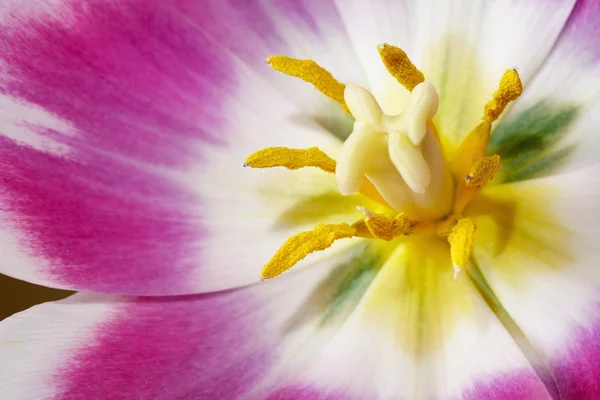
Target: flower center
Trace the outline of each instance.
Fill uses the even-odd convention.
[[[330,73],[311,60],[298,60],[283,56],[272,56],[267,61],[274,69],[307,81],[324,94],[339,103],[355,120],[352,133],[344,143],[337,163],[317,148],[295,149],[276,147],[261,150],[250,155],[244,165],[256,168],[285,167],[289,169],[316,167],[335,175],[339,191],[343,196],[359,192],[383,205],[380,214],[359,206],[365,217],[351,224],[320,224],[315,229],[292,236],[263,268],[261,278],[266,279],[278,276],[312,252],[326,249],[339,239],[357,237],[390,241],[405,235],[428,233],[446,237],[450,245],[450,253],[456,276],[466,267],[470,259],[476,227],[472,220],[462,217],[463,210],[500,168],[500,156],[484,156],[490,136],[492,123],[499,117],[509,103],[519,97],[522,91],[521,81],[516,70],[506,70],[491,101],[485,105],[482,121],[466,138],[459,147],[453,160],[447,163],[433,120],[438,108],[439,99],[435,88],[411,62],[405,52],[396,47],[384,44],[377,47],[387,71],[411,92],[406,109],[400,115],[386,115],[373,95],[366,89],[359,86],[339,83]]]
[[[384,114],[372,94],[364,88],[352,85],[346,85],[344,96],[347,105],[355,120],[353,131],[344,144],[336,165],[336,176],[339,190],[344,195],[352,194],[360,190],[365,177],[370,181],[388,204],[396,210],[404,212],[408,216],[415,219],[438,219],[449,213],[452,203],[453,187],[452,178],[436,135],[428,126],[437,111],[438,95],[431,83],[426,81],[415,86],[411,94],[406,110],[399,115],[391,116]]]

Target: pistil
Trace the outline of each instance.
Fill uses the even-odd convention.
[[[404,113],[394,116],[385,115],[371,93],[362,87],[351,85],[346,86],[344,97],[349,110],[356,119],[353,132],[344,144],[336,168],[336,176],[340,192],[345,195],[355,193],[359,188],[365,176],[371,181],[385,200],[396,210],[406,212],[411,218],[439,218],[449,212],[452,200],[452,181],[438,141],[427,127],[437,110],[438,96],[432,84],[426,81],[414,86],[407,108]]]

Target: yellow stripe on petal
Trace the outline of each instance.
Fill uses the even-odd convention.
[[[385,67],[392,76],[409,91],[412,91],[416,86],[424,81],[424,75],[410,60],[405,52],[400,48],[386,44],[378,45],[378,50]]]
[[[459,220],[453,228],[448,238],[453,266],[455,273],[455,278],[466,268],[469,262],[472,252],[474,240],[474,236],[477,228],[474,222],[468,218],[464,218]]]
[[[328,97],[337,102],[342,106],[345,111],[350,113],[344,99],[344,95],[345,85],[336,80],[332,74],[312,60],[306,60],[296,59],[280,55],[275,55],[267,58],[267,63],[273,68],[278,71],[301,79],[312,84],[315,88]]]
[[[466,317],[471,319],[475,298],[468,280],[453,281],[451,265],[446,244],[439,238],[431,236],[406,237],[388,258],[365,294],[355,312],[356,322],[369,328],[376,327],[378,331],[391,335],[392,343],[397,343],[403,351],[418,357],[437,351],[448,337],[447,333],[453,331],[456,323]]]
[[[281,274],[293,266],[312,252],[325,250],[330,247],[337,240],[345,238],[351,238],[355,232],[355,228],[345,223],[339,224],[319,224],[313,230],[300,233],[289,238],[264,267],[261,273],[261,279],[271,279]]]
[[[536,180],[523,181],[507,185],[488,186],[482,190],[465,211],[465,215],[473,219],[478,227],[474,251],[478,264],[492,269],[494,275],[505,277],[513,287],[521,290],[524,276],[531,274],[553,274],[558,271],[570,269],[580,264],[582,253],[577,254],[579,236],[578,229],[588,229],[584,226],[585,216],[589,214],[582,209],[582,204],[593,204],[591,198],[580,177],[590,172],[586,171],[582,174],[576,173]],[[578,220],[574,223],[573,216],[577,216]]]
[[[513,69],[506,71],[503,75],[499,84],[499,88],[494,94],[492,100],[485,105],[484,112],[484,120],[491,123],[498,119],[508,104],[518,98],[522,94],[523,88],[518,72]]]
[[[336,161],[328,156],[318,148],[314,147],[307,149],[292,149],[285,147],[270,147],[258,151],[248,156],[245,162],[245,166],[249,166],[253,168],[263,168],[284,167],[291,170],[295,170],[306,167],[316,167],[330,173],[335,173]]]

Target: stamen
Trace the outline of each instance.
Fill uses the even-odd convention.
[[[516,70],[507,70],[503,75],[500,81],[498,90],[494,94],[492,100],[485,105],[483,121],[473,130],[461,144],[455,156],[452,166],[452,172],[457,184],[453,209],[454,214],[460,214],[475,196],[480,188],[492,179],[501,166],[499,155],[484,157],[485,151],[490,138],[491,123],[495,121],[505,109],[508,104],[520,96],[523,89],[521,80]]]
[[[267,63],[276,70],[301,79],[312,84],[315,88],[328,97],[340,104],[346,112],[350,112],[344,100],[344,93],[345,85],[336,80],[332,74],[312,60],[301,60],[279,55],[275,55],[267,58]]]
[[[379,53],[384,65],[390,74],[401,84],[407,89],[411,91],[420,83],[424,81],[424,76],[422,72],[418,70],[410,60],[405,52],[400,48],[386,44],[379,44],[378,49]]]
[[[363,207],[359,207],[357,208],[366,215],[365,224],[371,234],[375,237],[386,241],[390,241],[409,232],[412,226],[412,223],[404,213],[399,213],[393,216],[388,216],[374,213]]]
[[[325,250],[331,246],[337,239],[350,238],[355,234],[355,228],[345,223],[339,224],[319,224],[313,230],[300,233],[289,238],[264,267],[261,273],[261,279],[271,279],[281,274],[293,266],[312,252]]]
[[[453,213],[458,214],[462,213],[465,208],[477,194],[481,187],[494,177],[495,173],[501,168],[500,157],[496,155],[484,157],[474,154],[473,157],[473,164],[469,173],[466,177],[459,182],[456,190],[455,199],[453,207]]]
[[[469,173],[472,167],[474,157],[483,157],[490,138],[491,125],[488,121],[483,121],[464,139],[457,151],[452,166],[452,171],[455,181],[459,182],[463,180],[465,176]]]
[[[475,160],[470,172],[465,179],[467,186],[481,187],[494,177],[495,173],[501,168],[500,158],[497,154],[492,156],[480,157],[474,156]]]
[[[270,147],[258,151],[248,156],[244,165],[254,168],[261,168],[284,167],[291,170],[307,167],[316,167],[330,173],[334,173],[336,168],[336,161],[331,158],[315,146],[308,149],[292,149],[285,147]]]
[[[508,104],[518,98],[522,94],[523,86],[517,71],[513,69],[511,70],[507,70],[503,75],[500,81],[498,90],[494,94],[492,100],[485,105],[483,119],[491,123],[495,121],[502,113]]]
[[[454,278],[456,278],[468,265],[471,255],[474,241],[474,237],[477,227],[471,219],[467,218],[464,218],[459,220],[453,228],[448,238],[450,245],[451,258],[454,270]]]

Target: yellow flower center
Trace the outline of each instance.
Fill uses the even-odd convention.
[[[264,267],[261,274],[262,279],[270,279],[283,273],[309,254],[330,247],[336,240],[354,237],[390,241],[404,235],[433,234],[447,238],[450,245],[450,253],[456,277],[466,268],[470,260],[476,227],[473,221],[462,216],[463,210],[501,167],[499,155],[485,156],[493,122],[497,120],[509,103],[519,97],[522,92],[521,80],[516,70],[506,70],[491,100],[485,105],[481,123],[464,139],[450,164],[446,161],[436,128],[432,121],[437,111],[439,100],[435,88],[413,64],[404,51],[396,47],[385,44],[378,46],[379,54],[388,72],[411,93],[405,111],[398,115],[386,115],[373,95],[364,87],[341,84],[327,71],[312,60],[300,60],[282,56],[272,56],[267,61],[274,69],[310,83],[322,93],[339,103],[355,120],[352,133],[344,143],[337,162],[315,147],[307,149],[292,149],[281,147],[266,148],[249,155],[244,165],[255,168],[283,167],[294,170],[305,167],[316,167],[335,175],[341,195],[350,195],[358,192],[379,203],[384,211],[377,213],[359,206],[365,217],[351,224],[320,224],[313,230],[300,233],[289,238]]]

